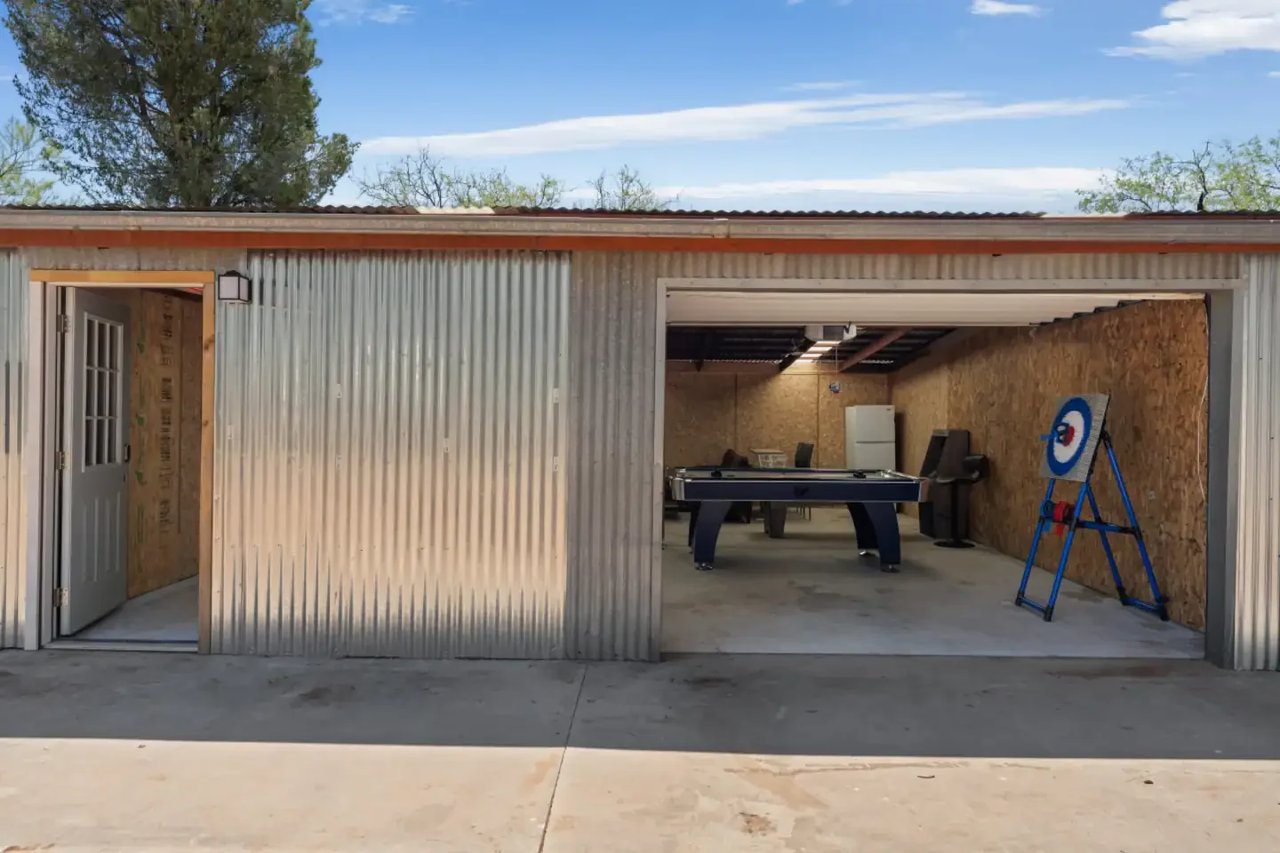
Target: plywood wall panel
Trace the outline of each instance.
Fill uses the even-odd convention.
[[[1022,559],[1026,555],[1046,482],[1038,475],[1043,446],[1037,438],[1049,428],[1058,398],[1074,393],[1102,392],[1112,396],[1109,428],[1174,620],[1200,629],[1204,625],[1207,381],[1207,315],[1202,301],[1144,303],[1035,330],[985,330],[965,342],[943,362],[922,365],[892,383],[892,398],[909,425],[931,406],[936,410],[939,387],[946,386],[948,425],[971,430],[974,450],[990,456],[992,477],[972,491],[972,528],[977,540]],[[1067,577],[1100,591],[1111,592],[1110,577],[1097,535],[1085,534],[1073,551]],[[1135,547],[1129,537],[1115,537],[1116,552],[1126,584],[1132,591],[1146,590]],[[1119,521],[1123,508],[1108,470],[1095,477],[1095,487],[1104,516]],[[1038,561],[1043,568],[1055,567],[1062,543],[1052,535],[1043,542]],[[1074,498],[1074,486],[1062,485],[1058,494],[1064,499]],[[921,392],[929,383],[935,383],[927,396]]]
[[[694,373],[669,373],[666,382],[665,419],[665,465],[669,467],[717,464],[726,449],[734,446],[736,439],[736,376],[732,374]]]
[[[665,412],[666,426],[664,460],[667,466],[717,463],[728,447],[746,454],[753,448],[774,448],[786,451],[791,462],[797,444],[803,441],[815,443],[815,466],[837,468],[844,466],[844,408],[862,404],[887,404],[890,398],[886,376],[791,370],[780,373],[770,366],[744,365],[735,374],[727,364],[708,365],[702,372],[680,362],[668,364]],[[839,393],[831,391],[832,383],[839,385]]]
[[[950,428],[949,411],[950,376],[948,363],[942,362],[911,365],[890,377],[890,397],[895,407],[899,464],[906,473],[919,474],[931,434],[935,429]],[[913,504],[903,505],[903,511],[912,516],[918,516],[918,506]]]
[[[781,373],[771,376],[738,375],[737,437],[739,452],[746,453],[752,449],[778,449],[786,452],[790,464],[798,442],[817,443],[817,419],[816,376]]]
[[[178,495],[179,529],[176,556],[179,574],[184,578],[195,575],[198,571],[200,506],[202,387],[203,379],[203,304],[198,299],[184,299],[179,302],[181,337],[179,347],[181,386],[180,390]]]

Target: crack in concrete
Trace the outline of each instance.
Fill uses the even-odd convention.
[[[552,789],[543,823],[541,835],[538,847],[538,853],[543,853],[549,831],[555,800],[568,750],[572,741],[573,728],[576,721],[590,666],[585,664],[581,668],[581,677],[579,681],[578,690],[571,713],[557,767]]]

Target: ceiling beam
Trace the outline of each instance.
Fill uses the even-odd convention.
[[[839,371],[844,372],[848,370],[894,343],[908,334],[912,330],[909,328],[900,328],[892,331],[848,357],[840,364]]]
[[[793,342],[793,350],[783,358],[778,364],[778,372],[784,371],[790,367],[816,342],[805,336],[800,338],[798,342]]]

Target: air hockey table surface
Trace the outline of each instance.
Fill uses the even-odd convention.
[[[924,501],[928,481],[902,473],[886,470],[866,470],[690,467],[676,469],[671,478],[672,494],[675,499],[690,502],[713,500],[743,501],[747,500],[816,503],[879,502],[904,503]]]
[[[767,533],[780,536],[785,517],[785,506],[771,508],[770,504],[846,504],[852,518],[860,552],[878,551],[883,570],[895,571],[902,558],[896,504],[927,501],[927,480],[889,470],[768,469],[696,467],[676,469],[669,480],[673,499],[695,505],[688,532],[696,569],[713,569],[718,533],[730,506],[736,502],[762,502],[765,512]]]

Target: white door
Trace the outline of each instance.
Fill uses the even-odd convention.
[[[128,343],[129,309],[126,305],[77,288],[68,288],[64,362],[61,553],[61,582],[60,634],[72,634],[123,604],[126,599],[126,523],[128,412]]]

